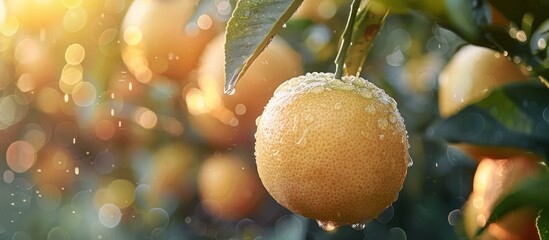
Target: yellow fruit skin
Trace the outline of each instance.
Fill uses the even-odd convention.
[[[303,216],[324,221],[334,222],[338,225],[366,222],[376,217],[396,200],[403,184],[409,159],[407,138],[404,124],[393,99],[372,84],[361,78],[344,77],[342,81],[333,79],[333,74],[312,73],[289,80],[279,87],[258,121],[255,150],[259,175],[268,192],[283,206]],[[376,108],[373,113],[371,107]]]
[[[136,44],[132,42],[124,47],[122,55],[124,62],[130,70],[140,81],[149,81],[150,77],[142,77],[143,72],[148,71],[175,79],[184,79],[188,77],[189,72],[197,66],[199,57],[207,43],[218,34],[214,21],[210,28],[204,30],[199,28],[191,31],[186,30],[186,25],[194,13],[195,5],[195,1],[183,0],[135,0],[130,7],[122,24],[122,33],[125,34],[128,29],[133,30],[137,27],[140,31],[142,38],[140,42]]]
[[[439,94],[439,109],[441,117],[448,117],[456,113],[471,104],[484,98],[495,88],[510,82],[519,81],[528,79],[528,75],[523,73],[519,67],[510,61],[506,57],[499,53],[490,49],[471,45],[468,45],[463,47],[455,54],[439,76],[439,83],[440,87]]]
[[[264,196],[259,179],[252,168],[242,159],[236,156],[230,155],[216,155],[207,159],[203,164],[199,172],[198,182],[198,186],[203,205],[210,214],[224,219],[233,220],[239,219],[248,216],[259,204]]]
[[[222,33],[209,44],[201,58],[198,77],[198,88],[191,90],[200,95],[201,101],[192,101],[187,98],[187,106],[190,112],[189,117],[193,128],[212,145],[222,150],[235,144],[244,145],[252,145],[256,119],[260,114],[275,90],[281,83],[290,78],[297,76],[303,72],[300,56],[283,40],[279,38],[274,38],[267,48],[260,54],[240,80],[233,95],[224,94],[223,89],[225,76],[224,71],[224,47],[225,39]],[[192,92],[186,92],[187,97]]]
[[[468,236],[472,238],[478,229],[483,225],[490,215],[495,203],[499,200],[501,196],[509,191],[518,183],[528,178],[536,175],[544,168],[539,162],[539,157],[535,155],[529,155],[523,154],[523,155],[505,159],[497,159],[485,158],[480,162],[474,177],[473,191],[464,207],[465,230]],[[490,239],[509,240],[532,239],[539,239],[535,225],[535,220],[537,216],[537,212],[531,209],[519,209],[510,213],[503,218],[490,225],[485,233],[478,238],[484,240]]]

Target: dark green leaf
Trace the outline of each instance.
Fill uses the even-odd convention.
[[[291,16],[301,4],[303,0],[240,0],[228,22],[227,28],[225,48],[225,80],[225,92],[230,92],[251,64],[263,50],[281,27]]]
[[[351,44],[346,54],[345,65],[345,69],[346,75],[360,75],[361,69],[375,38],[379,33],[386,17],[389,9],[378,4],[373,12],[372,7],[375,3],[369,1],[366,6],[360,9],[356,17],[351,40]],[[379,8],[384,9],[380,11]]]
[[[482,100],[465,108],[456,114],[435,124],[431,130],[431,135],[442,138],[450,142],[458,142],[484,146],[500,146],[520,148],[549,156],[549,110],[549,89],[537,81],[528,81],[506,85],[493,91],[489,96]]]
[[[541,210],[537,219],[536,220],[536,224],[540,238],[542,240],[549,240],[549,209],[547,210]]]
[[[497,202],[485,226],[478,230],[477,236],[481,234],[489,225],[500,218],[504,217],[508,213],[519,208],[528,206],[536,209],[549,208],[549,193],[548,189],[549,183],[549,174],[545,173],[540,175],[536,178],[530,179],[518,184],[512,191],[502,197],[500,201]]]

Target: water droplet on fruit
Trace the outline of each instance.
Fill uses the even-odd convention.
[[[380,134],[379,137],[380,140],[383,140],[384,139],[384,135],[382,134]]]
[[[261,120],[261,117],[263,116],[258,116],[255,121],[256,125],[257,126],[258,126]]]
[[[366,223],[354,223],[356,224],[352,224],[351,227],[356,230],[362,230],[366,227]]]
[[[307,128],[304,132],[303,130],[303,133],[296,143],[299,146],[304,147],[306,144],[306,136],[308,132]]]
[[[364,109],[366,112],[372,114],[376,112],[375,106],[371,105],[367,105]]]
[[[364,90],[360,92],[360,95],[367,99],[371,99],[372,97],[372,95],[369,90]]]
[[[320,228],[326,231],[331,231],[335,229],[338,225],[334,222],[330,221],[325,221],[317,220],[317,223]]]
[[[341,110],[342,108],[342,103],[341,102],[337,102],[334,107],[335,110]]]
[[[297,120],[298,116],[296,114],[293,119],[293,123],[292,130],[290,131],[295,132],[297,130],[298,118]]]
[[[278,155],[280,151],[279,150],[275,150],[272,155],[275,156],[277,156]]]
[[[310,114],[308,114],[305,119],[308,124],[309,122],[309,124],[313,122],[314,122],[314,117]]]
[[[410,155],[409,157],[407,167],[412,167],[413,165],[414,164],[412,159]]]
[[[386,129],[388,127],[388,123],[386,119],[385,118],[381,118],[379,119],[378,120],[378,126],[382,129]]]
[[[317,86],[310,89],[311,94],[312,93],[317,94],[322,92],[323,91],[323,87],[319,86]]]

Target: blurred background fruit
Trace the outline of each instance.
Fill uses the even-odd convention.
[[[198,176],[198,190],[202,200],[201,204],[210,214],[221,219],[232,220],[238,220],[250,216],[262,200],[265,195],[255,168],[250,164],[248,160],[233,154],[217,154],[210,157],[203,162],[200,168]]]
[[[231,95],[224,94],[223,89],[225,77],[224,70],[224,35],[220,34],[210,43],[202,56],[196,83],[185,89],[184,96],[189,114],[191,124],[198,134],[215,147],[222,149],[236,145],[251,146],[256,126],[256,119],[261,113],[278,85],[287,80],[302,73],[302,65],[300,56],[282,39],[275,37],[270,44],[258,57],[243,76],[235,93]]]
[[[186,0],[136,0],[130,6],[122,24],[122,39],[125,44],[123,48],[122,56],[126,65],[131,72],[140,82],[147,82],[151,80],[152,74],[160,74],[178,80],[185,80],[190,72],[197,66],[199,58],[205,46],[218,32],[219,23],[207,12],[199,16],[197,20],[192,19],[196,7],[195,2]]]
[[[439,111],[441,116],[445,118],[449,117],[471,104],[481,100],[490,94],[493,89],[494,89],[513,82],[526,81],[530,79],[530,75],[526,69],[512,62],[508,57],[503,54],[487,48],[471,45],[467,45],[459,49],[442,71],[439,76]],[[523,150],[516,149],[509,147],[503,147],[475,146],[464,143],[454,145],[474,158],[479,160],[484,157],[503,158],[513,155],[520,155]]]
[[[500,200],[500,197],[511,190],[514,186],[522,181],[536,177],[541,171],[545,171],[548,169],[540,164],[540,157],[532,154],[525,153],[520,156],[515,156],[505,159],[496,159],[484,158],[479,164],[474,178],[473,187],[473,191],[464,207],[465,230],[470,238],[474,238],[477,230],[484,225],[490,215],[495,203]],[[490,225],[485,233],[478,238],[480,239],[539,239],[535,223],[537,216],[537,211],[533,209],[521,209],[513,212],[501,219]]]

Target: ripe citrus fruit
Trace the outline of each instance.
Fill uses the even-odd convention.
[[[539,162],[539,157],[531,154],[523,154],[523,155],[505,159],[495,159],[485,158],[480,162],[474,177],[473,187],[473,191],[464,207],[465,230],[468,236],[473,238],[477,230],[485,224],[495,204],[501,196],[513,188],[517,183],[530,177],[538,174],[543,167]],[[537,212],[530,209],[520,209],[512,212],[489,226],[487,230],[479,239],[539,239],[535,225],[535,220],[537,216]]]
[[[326,229],[345,224],[356,224],[361,229],[364,223],[376,217],[396,200],[403,185],[409,161],[407,133],[401,116],[396,107],[396,102],[382,90],[360,77],[349,76],[338,80],[330,73],[310,73],[291,79],[279,86],[258,121],[255,150],[257,166],[260,178],[268,191],[281,205],[303,216],[319,220],[319,225]]]
[[[206,14],[195,23],[190,22],[195,10],[195,2],[186,0],[172,0],[168,1],[150,0],[136,0],[130,6],[122,24],[123,40],[126,45],[122,52],[124,62],[137,79],[143,82],[149,82],[153,73],[160,74],[175,79],[184,79],[197,65],[199,57],[206,45],[217,33],[214,20]]]
[[[439,75],[439,112],[442,117],[450,117],[470,104],[479,101],[488,96],[493,89],[512,82],[527,80],[529,76],[522,71],[519,67],[502,54],[487,48],[469,45],[463,47],[455,54],[447,65]],[[476,159],[480,159],[484,157],[497,158],[505,158],[511,155],[520,155],[523,151],[519,149],[496,147],[478,146],[474,146],[467,144],[458,144],[454,145]]]
[[[225,148],[235,144],[253,144],[253,135],[255,131],[255,120],[260,114],[275,90],[283,81],[302,73],[302,65],[300,56],[281,38],[274,38],[267,48],[261,53],[241,79],[234,94],[229,96],[223,93],[224,77],[224,45],[225,39],[222,33],[210,43],[201,58],[202,59],[199,69],[197,87],[189,87],[184,94],[189,114],[191,124],[196,131],[211,144],[219,148]]]
[[[147,201],[151,207],[158,207],[165,208],[175,202],[186,204],[192,199],[194,190],[194,183],[196,168],[196,160],[195,155],[191,148],[181,143],[173,143],[159,149],[154,156],[154,162],[150,173],[147,177],[146,183],[150,185],[150,190]]]
[[[248,216],[258,205],[263,198],[263,194],[260,182],[255,171],[244,160],[237,156],[233,155],[214,155],[206,160],[202,165],[199,171],[198,182],[198,187],[203,205],[209,213],[221,218],[226,219],[233,220]]]
[[[441,116],[448,117],[456,113],[468,105],[484,98],[495,88],[510,82],[524,80],[528,79],[528,75],[522,72],[518,66],[509,60],[502,54],[487,48],[469,45],[463,47],[455,54],[439,76],[439,83],[440,87],[439,94],[439,109]]]

